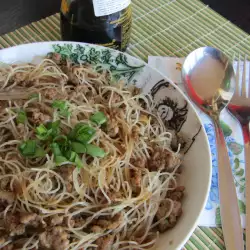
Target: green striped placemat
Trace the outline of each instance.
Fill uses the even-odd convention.
[[[230,57],[242,55],[250,57],[250,35],[246,33],[218,14],[202,3],[198,0],[133,0],[133,13],[134,17],[132,39],[127,52],[132,55],[147,61],[148,55],[183,57],[196,48],[203,46],[211,46],[219,48],[223,51]],[[0,39],[0,48],[4,48],[20,44],[34,42],[56,40],[60,40],[60,25],[59,14],[55,15],[21,28],[13,32],[3,35]],[[204,250],[208,249],[212,250],[225,249],[222,231],[220,228],[211,228],[199,227],[195,232],[185,246],[184,249],[191,250]]]

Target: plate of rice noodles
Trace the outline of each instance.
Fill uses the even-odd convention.
[[[67,42],[48,42],[23,45],[6,49],[0,50],[0,249],[51,250],[136,250],[148,249],[169,250],[180,249],[191,235],[197,225],[197,220],[205,205],[209,190],[211,174],[211,160],[209,147],[205,132],[195,110],[178,86],[142,61],[131,56],[117,51],[93,45]]]

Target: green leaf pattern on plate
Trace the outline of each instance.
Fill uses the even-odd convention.
[[[127,55],[118,52],[112,53],[110,49],[107,49],[103,47],[99,47],[83,46],[77,43],[74,47],[72,44],[66,44],[62,45],[58,44],[54,44],[53,47],[54,52],[61,55],[62,61],[68,58],[75,63],[87,63],[96,65],[96,67],[101,66],[111,72],[113,77],[117,81],[122,79],[127,82],[131,82],[136,83],[134,79],[135,75],[141,71],[145,66],[144,64],[140,65],[133,65],[128,62]]]
[[[223,130],[224,136],[226,137],[227,145],[229,152],[230,155],[231,153],[231,158],[233,157],[232,169],[236,188],[238,193],[243,195],[244,198],[245,194],[245,176],[244,163],[240,159],[242,155],[244,152],[244,146],[237,141],[237,136],[233,135],[233,130],[226,122],[222,121],[220,123]],[[240,199],[240,197],[238,197],[238,203],[241,215],[245,214],[245,203],[242,199],[242,195]],[[219,205],[216,209],[216,225],[221,225],[220,210],[220,209]]]

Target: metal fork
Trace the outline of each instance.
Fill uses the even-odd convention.
[[[236,117],[241,124],[244,138],[245,160],[245,177],[246,207],[246,249],[250,249],[250,62],[249,65],[249,79],[247,82],[247,57],[245,56],[243,63],[243,72],[241,77],[240,71],[242,63],[240,55],[237,62],[236,77],[236,89],[235,94],[232,100],[228,106],[228,110]],[[246,89],[248,84],[248,90]]]

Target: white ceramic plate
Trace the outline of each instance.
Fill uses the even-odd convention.
[[[0,62],[9,63],[20,63],[33,61],[36,56],[45,56],[49,53],[54,52],[61,54],[62,57],[68,57],[75,62],[88,62],[96,65],[101,64],[111,71],[114,77],[118,79],[123,79],[129,83],[135,84],[146,92],[151,91],[163,120],[168,129],[174,133],[178,133],[181,137],[185,138],[185,143],[182,149],[185,153],[181,182],[186,187],[186,191],[183,206],[183,214],[177,224],[174,228],[161,235],[157,249],[160,250],[173,250],[180,249],[192,234],[197,225],[198,219],[205,206],[209,191],[211,175],[211,156],[208,141],[202,124],[194,108],[179,88],[168,79],[142,61],[120,52],[102,47],[80,43],[50,42],[40,43],[28,44],[6,49],[0,51]]]

